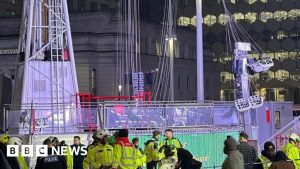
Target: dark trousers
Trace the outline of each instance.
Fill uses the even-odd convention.
[[[147,169],[157,169],[157,163],[159,162],[155,161],[150,161],[152,162],[146,163]]]

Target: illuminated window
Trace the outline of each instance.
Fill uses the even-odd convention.
[[[299,81],[300,79],[300,74],[292,74],[291,73],[290,78],[296,81]]]
[[[226,83],[232,80],[233,80],[233,74],[232,74],[228,72],[221,72],[220,75],[221,81],[222,83]]]
[[[294,40],[299,40],[300,38],[299,34],[300,36],[300,30],[297,28],[295,28],[289,32],[289,37]]]
[[[263,54],[264,59],[265,58],[269,58],[274,59],[274,53],[270,52],[267,52]]]
[[[252,4],[256,2],[258,0],[245,0],[247,3]]]
[[[289,72],[286,70],[282,69],[275,72],[275,78],[280,81],[284,81],[285,79],[289,78]]]
[[[260,76],[260,74],[258,73],[256,73],[251,77],[255,80],[259,80]]]
[[[257,13],[252,12],[248,12],[245,16],[246,21],[251,22],[249,23],[254,23],[256,21],[257,17]]]
[[[267,0],[260,0],[261,2],[266,3],[267,3]]]
[[[161,43],[160,41],[156,41],[156,45],[155,43],[156,47],[156,55],[158,56],[162,56]]]
[[[292,10],[288,12],[288,17],[294,20],[298,18],[296,17],[300,17],[300,9],[292,9]]]
[[[276,52],[275,55],[275,59],[282,61],[283,60],[288,58],[289,56],[288,52],[286,51],[279,51],[281,52]]]
[[[270,19],[274,18],[273,17],[273,13],[271,12],[262,12],[260,17],[261,21],[266,22]]]
[[[192,25],[196,27],[197,25],[197,21],[196,16],[194,16],[190,19],[191,25]]]
[[[230,0],[231,3],[236,4],[236,1],[238,0]]]
[[[216,20],[216,16],[212,15],[207,15],[204,19],[204,24],[209,25],[207,26],[211,26],[216,23],[217,19]]]
[[[298,55],[299,52],[297,51],[291,51],[293,52],[289,52],[289,58],[293,59],[293,60],[297,59]]]
[[[245,16],[241,13],[237,13],[233,14],[233,18],[237,21],[246,19],[245,18]]]
[[[267,72],[261,73],[261,77],[260,78],[265,81],[267,81],[271,80],[275,78],[275,73],[273,71],[269,70]]]
[[[276,36],[278,40],[283,40],[288,37],[288,33],[287,32],[283,30],[279,30],[278,32],[277,30]]]
[[[177,25],[178,24],[180,26],[187,26],[191,23],[190,18],[186,17],[179,17]]]
[[[218,18],[218,22],[223,25],[225,25],[227,21],[226,17],[229,17],[224,14],[220,14]]]
[[[286,11],[276,11],[274,14],[274,19],[279,20],[277,21],[281,21],[287,18],[288,14]]]

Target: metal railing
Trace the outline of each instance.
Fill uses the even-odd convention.
[[[64,133],[89,131],[101,128],[112,129],[129,128],[139,130],[153,128],[176,128],[180,129],[187,128],[212,128],[219,127],[219,128],[231,126],[233,127],[241,125],[239,114],[236,110],[232,102],[215,102],[211,101],[199,102],[149,102],[143,102],[121,101],[119,102],[113,102],[91,103],[85,102],[84,104],[76,105],[73,103],[67,103],[57,105],[47,104],[35,104],[21,105],[22,109],[17,109],[7,104],[4,109],[4,116],[5,122],[3,128],[7,131],[14,134],[31,134],[54,133]],[[58,107],[63,104],[65,106],[58,112],[53,112],[52,106]]]

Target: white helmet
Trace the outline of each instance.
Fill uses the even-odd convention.
[[[10,145],[21,145],[22,143],[22,139],[18,137],[14,136],[12,138],[11,136],[8,140],[7,144]]]
[[[97,138],[102,139],[103,139],[104,136],[109,136],[109,132],[106,130],[99,130],[98,132],[97,130],[96,136]]]
[[[299,136],[295,133],[291,133],[293,134],[290,134],[289,138],[295,141],[295,142],[298,141],[299,142],[300,141]]]

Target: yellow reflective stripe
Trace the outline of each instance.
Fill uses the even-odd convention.
[[[265,169],[269,169],[269,168],[271,165],[271,161],[267,158],[263,156],[260,156],[259,158],[261,161],[263,165],[263,168]]]

